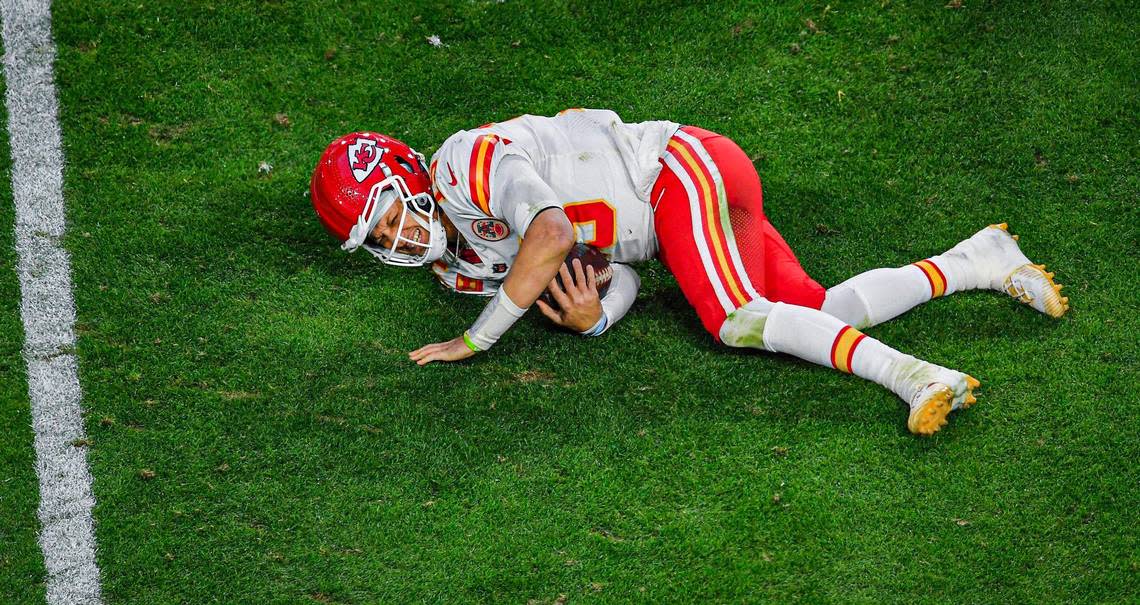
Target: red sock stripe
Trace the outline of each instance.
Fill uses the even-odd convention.
[[[851,372],[853,357],[857,348],[862,340],[866,338],[865,334],[860,334],[851,345],[847,356],[846,363],[847,372]]]
[[[838,369],[839,365],[837,361],[837,353],[839,353],[839,346],[845,334],[849,331],[853,329],[849,326],[844,326],[839,332],[835,338],[831,347],[830,358],[832,364],[834,368]]]

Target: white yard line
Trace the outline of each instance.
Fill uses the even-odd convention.
[[[69,256],[60,243],[65,231],[65,212],[62,190],[63,159],[53,68],[55,49],[51,35],[50,0],[0,0],[0,17],[3,23],[4,65],[12,167],[13,197],[16,211],[15,230],[28,382],[40,492],[38,514],[42,527],[40,543],[46,565],[46,599],[49,604],[100,603],[100,577],[95,557],[92,480],[84,447],[76,442],[85,436],[74,336],[75,310],[71,287]]]

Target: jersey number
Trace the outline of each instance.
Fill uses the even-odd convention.
[[[605,250],[615,245],[617,236],[616,213],[615,208],[602,198],[564,204],[564,210],[574,227],[577,240],[587,244]]]

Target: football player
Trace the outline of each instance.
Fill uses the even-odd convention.
[[[416,364],[461,360],[490,349],[534,303],[555,323],[588,336],[598,336],[618,322],[634,302],[640,281],[629,264],[657,257],[674,274],[684,295],[716,342],[783,353],[871,380],[895,392],[909,406],[908,429],[929,436],[946,424],[949,412],[974,404],[974,377],[904,354],[859,331],[891,319],[930,299],[966,290],[989,289],[1003,292],[1050,316],[1061,317],[1069,307],[1051,273],[1025,256],[1004,223],[986,227],[944,253],[906,266],[869,270],[827,290],[809,276],[763,212],[761,182],[748,156],[726,136],[664,120],[626,124],[613,111],[572,109],[553,117],[525,116],[453,134],[429,161],[399,140],[371,132],[352,133],[332,142],[320,159],[311,181],[311,199],[322,223],[350,252],[362,248],[392,266],[428,266],[450,290],[490,297],[484,310],[463,335],[410,352]],[[574,275],[562,264],[575,241],[599,248],[612,262],[612,280],[606,296],[599,299],[592,269],[574,261]],[[537,300],[548,287],[558,304],[557,308]],[[553,279],[560,272],[565,290]]]

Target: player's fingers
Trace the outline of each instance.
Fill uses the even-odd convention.
[[[548,285],[547,290],[551,292],[552,294],[557,291],[562,291],[562,289],[557,276],[552,279]]]
[[[562,318],[552,307],[540,299],[537,299],[536,303],[543,315],[553,322],[558,325],[562,325]]]
[[[583,269],[583,265],[579,258],[573,259],[575,282],[577,289],[584,290],[587,288],[587,283],[586,274]]]
[[[455,350],[454,343],[449,341],[444,343],[437,343],[426,346],[414,352],[412,358],[418,365],[422,366],[435,361],[451,361],[464,358],[466,352],[470,350],[460,351]]]
[[[432,344],[420,348],[413,351],[409,353],[409,358],[414,361],[418,362],[430,354],[432,350],[436,345]]]
[[[563,279],[566,280],[566,275],[570,276],[571,283],[565,286],[566,294],[578,305],[584,295],[585,285],[584,275],[580,278],[574,274],[581,274],[581,264],[579,259],[573,259],[572,264],[574,268],[572,269],[568,267],[564,264],[561,271],[564,275]]]
[[[547,287],[555,301],[562,309],[566,309],[569,305],[569,297],[559,284],[557,278],[551,281],[551,285]],[[564,284],[568,283],[568,279],[563,279],[562,283]]]
[[[430,343],[432,344],[425,345],[409,353],[409,356],[421,357],[441,347],[444,343]]]
[[[569,293],[575,286],[573,277],[569,269],[564,262],[559,269],[559,274],[562,279],[563,288]]]
[[[448,354],[447,350],[441,347],[429,353],[418,361],[417,364],[422,366],[435,361],[448,361],[452,358]]]
[[[435,361],[447,361],[442,354],[438,353],[432,353],[416,361],[417,365],[422,366]]]
[[[589,291],[595,293],[597,292],[597,288],[596,273],[592,265],[587,267],[587,277],[586,284]]]

